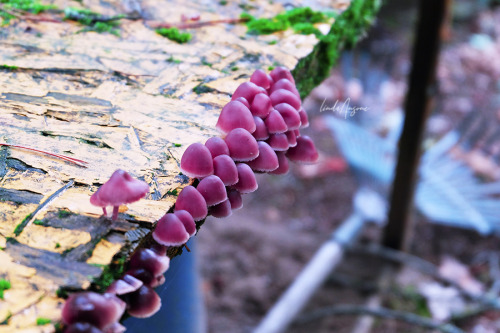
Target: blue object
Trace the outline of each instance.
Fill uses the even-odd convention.
[[[169,270],[165,274],[166,282],[156,290],[162,301],[161,309],[153,316],[145,319],[135,318],[128,318],[122,323],[127,329],[126,333],[158,333],[162,332],[175,333],[201,333],[206,332],[206,324],[203,303],[200,287],[200,278],[197,270],[196,257],[196,241],[192,237],[187,244],[191,252],[184,250],[182,255],[175,257],[171,261]]]

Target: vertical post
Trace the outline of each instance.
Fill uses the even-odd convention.
[[[435,73],[439,51],[440,41],[440,32],[450,4],[450,0],[420,0],[419,9],[419,20],[416,31],[416,40],[414,46],[412,58],[412,67],[409,79],[409,87],[405,102],[405,118],[403,130],[399,142],[399,151],[393,186],[390,201],[390,208],[388,216],[388,223],[384,230],[383,244],[388,247],[401,250],[407,248],[412,232],[412,228],[409,217],[409,213],[412,206],[416,175],[420,156],[420,147],[426,119],[431,109],[431,99],[436,90],[435,83]]]

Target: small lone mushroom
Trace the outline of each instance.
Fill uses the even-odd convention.
[[[104,215],[107,215],[106,206],[113,206],[113,211],[112,220],[116,220],[118,216],[118,210],[120,205],[134,202],[146,196],[149,191],[149,187],[147,183],[136,179],[132,177],[126,172],[118,168],[112,175],[108,181],[104,184],[91,196],[90,201],[91,204],[97,206],[102,207]]]

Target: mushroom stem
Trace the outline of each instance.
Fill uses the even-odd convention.
[[[113,206],[113,210],[112,219],[113,221],[117,219],[118,218],[119,206]]]
[[[183,245],[189,253],[190,252],[191,252],[190,248],[186,245],[188,244],[183,244]]]
[[[107,212],[106,207],[102,207],[104,217],[105,216],[106,217],[107,216]]]

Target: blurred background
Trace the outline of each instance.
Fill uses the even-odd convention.
[[[369,166],[354,166],[345,156],[345,149],[374,150],[359,139],[366,135],[375,135],[395,149],[404,116],[402,106],[406,92],[418,2],[390,0],[383,6],[375,26],[355,49],[344,53],[328,79],[311,93],[303,103],[312,125],[303,132],[314,139],[321,155],[319,163],[311,166],[295,165],[286,176],[260,175],[258,191],[244,197],[244,207],[226,219],[208,218],[197,237],[198,257],[209,332],[251,332],[320,246],[352,211],[352,198],[357,189],[364,185],[373,188],[385,199],[388,194],[388,182],[372,177],[384,166],[368,160]],[[500,8],[498,1],[475,1],[455,0],[447,28],[442,33],[443,40],[438,69],[438,90],[428,122],[423,146],[425,151],[430,151],[450,133],[458,133],[459,140],[442,155],[452,164],[441,166],[460,171],[454,174],[436,166],[433,175],[454,186],[469,185],[456,191],[469,194],[478,186],[494,184],[487,200],[480,196],[474,203],[464,193],[465,201],[478,210],[470,222],[457,207],[446,202],[437,204],[430,196],[434,191],[428,187],[416,194],[417,206],[411,218],[417,223],[411,245],[412,253],[436,265],[442,273],[461,278],[462,288],[496,297],[500,288],[500,250],[497,236],[500,214],[496,216],[497,183],[499,179],[500,131],[498,125],[500,114]],[[453,319],[453,323],[467,332],[500,332],[500,312],[491,310],[469,314],[469,303],[444,284],[416,270],[403,269],[394,277],[391,292],[382,296],[382,306],[441,320]],[[364,304],[368,295],[377,291],[375,276],[386,262],[373,256],[350,253],[308,304],[303,313],[335,304]],[[303,324],[293,324],[287,332],[351,332],[356,321],[354,316],[326,316]],[[428,332],[429,330],[390,320],[375,320],[371,332]],[[381,226],[369,225],[360,237],[360,243],[380,242]],[[353,115],[322,109],[346,102],[358,110]],[[355,136],[342,136],[334,128],[354,126]]]

